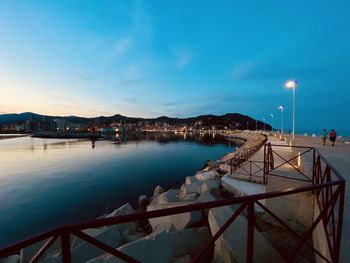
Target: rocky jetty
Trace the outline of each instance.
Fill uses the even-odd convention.
[[[253,154],[262,147],[262,146],[267,140],[267,135],[246,131],[248,132],[229,132],[224,135],[230,140],[240,143],[243,141],[243,145],[242,145],[234,152],[226,155],[219,160],[223,163],[226,163],[232,159],[236,158],[241,157],[248,153],[251,155]]]

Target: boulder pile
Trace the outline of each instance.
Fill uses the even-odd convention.
[[[237,141],[237,139],[240,141],[244,140],[244,144],[239,147],[236,151],[228,154],[221,158],[220,161],[223,163],[225,163],[236,157],[243,156],[246,152],[250,152],[252,154],[259,150],[262,145],[267,141],[267,136],[263,134],[251,132],[240,132],[238,135],[236,132],[230,133],[226,133],[225,136],[230,140]]]

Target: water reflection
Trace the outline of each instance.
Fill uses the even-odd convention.
[[[105,138],[107,139],[123,143],[130,142],[145,141],[143,140],[150,141],[155,141],[161,143],[165,143],[185,141],[197,142],[203,144],[203,143],[208,145],[221,144],[228,145],[229,142],[225,139],[222,135],[215,132],[181,132],[173,133],[167,132],[169,133],[151,132],[146,132],[142,133],[118,134],[111,136]]]
[[[232,142],[227,141],[221,136],[203,132],[199,134],[189,133],[185,134],[153,133],[117,135],[104,140],[50,139],[45,139],[25,137],[0,141],[0,216],[0,245],[7,243],[62,224],[95,218],[105,212],[106,207],[116,208],[127,202],[134,204],[140,194],[152,194],[154,188],[158,183],[167,189],[180,186],[186,176],[194,174],[197,170],[201,169],[207,160],[215,160],[228,152],[233,151],[234,144],[229,147]]]

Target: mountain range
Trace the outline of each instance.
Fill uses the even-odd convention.
[[[156,118],[141,118],[129,117],[118,114],[107,117],[103,116],[90,118],[75,116],[55,116],[43,115],[30,112],[25,112],[18,114],[4,114],[0,115],[0,124],[17,123],[31,120],[34,121],[38,121],[60,119],[64,119],[68,122],[74,123],[91,124],[107,125],[113,122],[133,123],[144,122],[154,123],[159,122],[167,123],[171,125],[177,125],[181,124],[188,125],[192,125],[199,122],[205,126],[210,126],[214,125],[219,126],[234,127],[240,126],[244,128],[248,126],[251,130],[263,128],[264,123],[256,120],[248,116],[237,113],[229,113],[222,115],[212,115],[212,114],[186,118],[174,118],[165,116],[161,116]],[[271,129],[271,125],[265,124],[266,130]]]

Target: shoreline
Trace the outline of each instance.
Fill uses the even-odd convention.
[[[15,138],[26,137],[30,135],[25,135],[21,134],[23,135],[12,135],[2,136],[1,134],[0,139],[0,140],[11,139]]]

